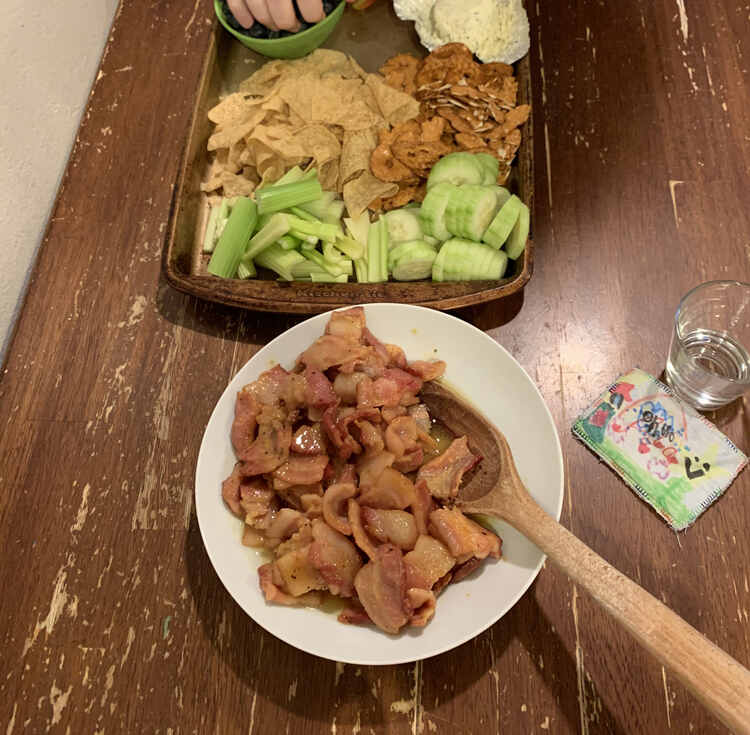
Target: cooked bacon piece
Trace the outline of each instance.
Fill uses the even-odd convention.
[[[349,624],[359,625],[368,624],[372,622],[364,609],[359,606],[351,606],[344,609],[337,618],[339,622]]]
[[[300,496],[300,501],[303,511],[308,519],[312,519],[322,517],[322,495],[308,494]]]
[[[384,470],[392,465],[395,458],[393,454],[385,451],[377,454],[366,454],[358,460],[356,467],[359,477],[359,484],[361,491],[373,486]]]
[[[388,407],[384,407],[381,411],[382,418],[384,422],[388,424],[392,422],[396,417],[403,416],[407,414],[407,408],[399,405],[400,406]]]
[[[301,527],[307,520],[303,514],[296,510],[289,508],[282,508],[277,511],[265,530],[265,546],[270,549],[275,549],[279,544],[288,539],[301,528]]]
[[[320,371],[324,371],[331,367],[345,363],[353,363],[367,355],[367,348],[343,337],[331,334],[327,334],[320,337],[306,350],[300,356],[299,361],[309,368]]]
[[[410,625],[417,627],[424,627],[434,615],[436,607],[436,600],[435,595],[432,591],[416,588],[409,588],[407,591],[407,598],[409,605],[413,611],[409,619]]]
[[[312,527],[309,519],[304,519],[301,523],[299,529],[286,540],[274,549],[274,553],[278,559],[285,554],[307,547],[313,542],[312,533]]]
[[[367,534],[362,524],[362,510],[357,501],[352,498],[348,502],[348,520],[351,532],[358,547],[367,554],[370,559],[376,558],[376,546]]]
[[[359,503],[370,507],[384,509],[395,509],[402,510],[415,502],[415,487],[409,478],[391,467],[385,467],[372,485],[362,490]]]
[[[413,515],[407,512],[399,510],[387,510],[363,507],[361,511],[364,528],[370,535],[382,543],[391,543],[403,550],[410,550],[414,548],[418,535],[415,519]]]
[[[348,499],[354,497],[357,492],[356,486],[352,483],[338,483],[331,485],[327,488],[323,497],[323,506],[322,504],[323,517],[326,522],[330,526],[344,535],[351,535],[352,531],[349,521],[343,511],[343,507]]]
[[[440,593],[446,587],[452,582],[453,572],[449,572],[439,579],[435,583],[432,588],[433,594],[437,597]]]
[[[482,560],[476,557],[473,557],[465,562],[457,566],[453,572],[452,577],[452,582],[457,582],[467,577],[482,564]]]
[[[333,383],[333,392],[346,404],[353,405],[357,403],[357,384],[363,380],[369,380],[369,378],[364,372],[357,372],[347,373],[339,372],[336,376]]]
[[[384,344],[373,335],[367,327],[363,328],[362,333],[365,344],[373,348],[378,355],[384,366],[390,362],[390,353]]]
[[[309,368],[304,371],[304,378],[306,382],[305,398],[304,402],[309,406],[320,408],[335,404],[339,401],[331,383],[323,372]]]
[[[389,543],[378,547],[376,557],[365,565],[357,574],[354,583],[358,597],[369,617],[377,626],[386,632],[395,634],[408,622],[411,611],[406,606],[406,575],[403,557],[399,549]]]
[[[329,462],[327,454],[311,456],[301,456],[293,455],[272,473],[274,489],[286,488],[296,485],[313,485],[322,481],[325,469]]]
[[[306,424],[299,427],[294,433],[292,438],[290,450],[294,453],[308,455],[314,455],[325,454],[327,449],[326,445],[325,436],[321,424],[316,422],[312,424]]]
[[[289,373],[282,392],[282,400],[286,408],[291,411],[307,404],[308,384],[305,376],[295,373]]]
[[[389,357],[388,363],[389,365],[403,369],[407,369],[407,361],[403,349],[397,345],[391,344],[384,344]]]
[[[312,521],[314,541],[310,548],[309,556],[314,567],[320,572],[332,594],[344,597],[351,597],[354,591],[354,578],[363,565],[356,548],[348,538],[330,527],[323,521],[317,518]]]
[[[414,418],[418,430],[427,434],[432,430],[432,421],[427,408],[425,404],[419,403],[406,409],[408,415]]]
[[[255,548],[263,548],[265,544],[265,538],[262,533],[258,532],[250,526],[246,524],[243,529],[242,544],[245,546]]]
[[[417,425],[414,417],[408,415],[394,418],[385,430],[385,443],[388,450],[395,455],[397,460],[401,459],[405,454],[410,453],[418,448],[417,439]]]
[[[258,568],[259,579],[261,588],[267,601],[290,606],[302,606],[319,607],[322,602],[322,596],[316,592],[312,592],[296,597],[287,594],[280,590],[278,585],[274,581],[274,571],[275,565],[272,563],[267,563]]]
[[[244,518],[244,513],[240,504],[240,485],[242,478],[240,471],[240,462],[234,464],[233,472],[222,482],[222,498],[236,516]]]
[[[429,529],[432,536],[444,543],[454,557],[460,562],[466,561],[473,556],[479,559],[485,559],[488,555],[494,558],[501,558],[501,542],[500,538],[467,517],[457,508],[450,509],[441,508],[431,512],[429,518]]]
[[[281,409],[268,406],[264,406],[258,417],[258,435],[252,444],[238,457],[242,462],[241,471],[244,476],[251,476],[268,473],[272,471],[285,462],[289,454],[291,439],[291,426],[287,423],[285,412]]]
[[[339,415],[342,409],[337,410],[335,406],[330,406],[323,415],[323,427],[327,436],[338,451],[339,457],[344,460],[348,459],[353,453],[361,453],[362,448],[350,434],[348,428],[348,422],[342,420],[347,417]]]
[[[323,488],[321,483],[316,483],[311,485],[294,485],[282,488],[276,487],[275,490],[276,492],[286,504],[295,509],[302,510],[302,505],[301,498],[305,495],[317,495],[322,497],[323,493]]]
[[[283,400],[284,392],[289,380],[289,374],[281,365],[276,365],[272,368],[264,372],[252,383],[244,387],[243,391],[251,392],[255,397],[259,403],[267,405],[274,405],[279,403]]]
[[[231,441],[235,452],[238,456],[248,449],[255,437],[255,430],[257,425],[256,418],[260,410],[258,401],[254,393],[250,389],[246,386],[238,392],[235,407],[234,419],[231,430]]]
[[[257,530],[265,531],[269,524],[274,518],[279,506],[274,493],[262,478],[243,479],[240,488],[240,504],[244,513],[245,523]]]
[[[429,515],[435,507],[435,504],[427,489],[426,483],[415,483],[415,499],[411,507],[419,533],[425,536],[428,532]]]
[[[404,556],[404,562],[406,570],[406,579],[407,587],[414,587],[428,590],[454,567],[456,561],[446,546],[436,539],[427,535],[420,535],[417,540],[414,549]]]
[[[325,580],[310,562],[309,557],[310,544],[300,549],[289,551],[276,560],[276,568],[283,583],[282,589],[293,597],[297,597],[313,590],[321,590],[326,589]]]
[[[402,395],[400,400],[399,405],[406,407],[410,407],[419,403],[419,399],[412,393],[407,392]]]
[[[349,309],[332,313],[325,331],[329,334],[344,338],[353,342],[361,342],[365,325],[365,320],[364,309],[361,307],[354,307]]]
[[[383,376],[384,378],[392,380],[397,383],[402,393],[416,394],[421,390],[423,383],[421,379],[399,368],[394,367],[385,369]]]
[[[456,497],[463,474],[477,462],[478,458],[469,451],[467,437],[464,436],[453,440],[447,450],[421,467],[417,476],[417,484],[424,481],[430,494],[434,497],[444,499]]]
[[[383,451],[385,447],[383,435],[380,429],[370,422],[364,419],[353,421],[359,432],[359,440],[366,452],[378,453]]]
[[[420,447],[418,447],[413,450],[403,455],[400,459],[395,461],[393,465],[394,468],[403,473],[408,473],[418,470],[424,462],[424,450]]]
[[[440,377],[444,374],[446,367],[446,363],[440,359],[433,361],[415,361],[408,363],[405,369],[422,380],[427,381],[433,380]]]
[[[361,351],[351,360],[344,362],[339,366],[339,370],[343,373],[361,372],[372,378],[378,377],[382,375],[387,363],[387,359],[383,354],[373,347],[369,346],[362,346]]]

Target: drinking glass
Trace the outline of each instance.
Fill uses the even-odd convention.
[[[750,284],[738,281],[710,281],[695,287],[683,297],[676,312],[666,371],[667,382],[678,396],[697,409],[704,411],[713,410],[734,401],[750,388]]]

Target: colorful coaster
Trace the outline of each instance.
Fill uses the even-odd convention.
[[[693,523],[727,488],[749,460],[732,442],[704,417],[678,399],[666,385],[640,369],[635,369],[621,377],[603,393],[594,405],[580,416],[572,428],[573,433],[613,469],[676,530],[684,529]]]

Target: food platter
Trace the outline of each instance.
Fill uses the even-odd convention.
[[[536,577],[544,558],[540,550],[502,521],[492,524],[503,540],[503,557],[458,584],[448,586],[439,597],[435,618],[425,627],[390,636],[375,628],[340,624],[331,611],[268,605],[258,585],[257,568],[268,559],[263,553],[241,545],[242,524],[226,507],[221,496],[221,481],[230,474],[235,461],[230,435],[237,391],[275,363],[291,368],[298,354],[323,332],[329,316],[321,313],[285,332],[257,353],[234,377],[217,403],[203,436],[196,472],[196,510],[203,541],[216,572],[229,593],[257,624],[296,648],[331,660],[366,665],[394,664],[423,659],[451,649],[476,636],[503,616],[516,602]],[[507,436],[521,476],[530,491],[548,513],[559,518],[563,495],[563,464],[558,436],[547,406],[530,378],[505,349],[479,330],[454,317],[435,310],[400,304],[381,303],[365,305],[366,320],[373,333],[404,348],[408,359],[444,359],[447,364],[445,378],[496,423]],[[457,355],[472,355],[472,360],[458,359]]]
[[[513,263],[500,281],[347,283],[317,283],[285,282],[266,277],[245,280],[217,278],[209,274],[201,248],[209,207],[206,195],[200,189],[210,165],[206,144],[211,133],[207,111],[267,60],[234,40],[217,24],[207,50],[172,208],[163,253],[163,270],[166,281],[175,288],[203,299],[256,310],[304,314],[317,313],[341,306],[367,302],[393,302],[423,305],[445,310],[507,297],[521,290],[532,276],[534,253],[531,231],[523,256]],[[399,21],[388,3],[379,3],[363,14],[348,10],[325,45],[352,55],[368,71],[375,71],[393,54],[410,53],[422,57],[427,53],[421,46],[411,24]],[[532,118],[523,125],[521,142],[507,187],[533,210],[533,157]],[[528,56],[515,64],[519,104],[530,103],[531,95]]]

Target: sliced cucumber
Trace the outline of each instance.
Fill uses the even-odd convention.
[[[515,195],[511,195],[500,209],[481,238],[483,242],[499,250],[504,244],[511,232],[519,217],[523,204],[519,198]]]
[[[495,192],[498,204],[498,207],[502,207],[510,198],[511,194],[507,188],[497,185],[492,187],[493,191]]]
[[[427,243],[437,248],[440,244],[440,240],[436,238],[429,235],[423,234],[422,236],[422,240]]]
[[[389,252],[389,262],[394,280],[407,281],[424,279],[431,277],[432,266],[437,254],[434,247],[421,240],[416,240],[398,244]]]
[[[480,162],[473,154],[466,152],[455,152],[442,157],[431,169],[426,185],[428,191],[438,183],[445,182],[455,185],[471,184],[476,185],[481,184],[483,177],[483,168]]]
[[[482,174],[483,174],[481,183],[484,185],[496,185],[499,172],[499,161],[494,157],[487,153],[476,153],[475,156],[482,167]]]
[[[457,191],[457,187],[447,182],[437,184],[427,192],[419,213],[419,220],[424,234],[434,237],[441,241],[450,239],[451,234],[446,228],[444,217],[446,208],[449,200]]]
[[[509,258],[516,260],[522,254],[525,248],[528,237],[530,220],[530,214],[529,209],[526,205],[522,203],[518,218],[505,245],[505,250]]]
[[[419,209],[415,208],[402,208],[393,210],[384,215],[387,225],[391,246],[396,243],[420,239],[423,234],[419,219]]]
[[[400,259],[415,254],[425,253],[429,250],[433,255],[437,253],[437,249],[423,240],[414,240],[396,244],[389,252],[388,259],[389,272],[393,268]]]
[[[454,238],[444,243],[433,264],[432,275],[434,281],[498,280],[502,277],[507,266],[508,257],[505,253],[483,244],[464,239]]]
[[[452,194],[448,201],[445,211],[445,224],[448,231],[453,235],[470,239],[479,242],[498,211],[497,196],[492,188],[473,185],[464,185],[457,188],[456,192]]]

